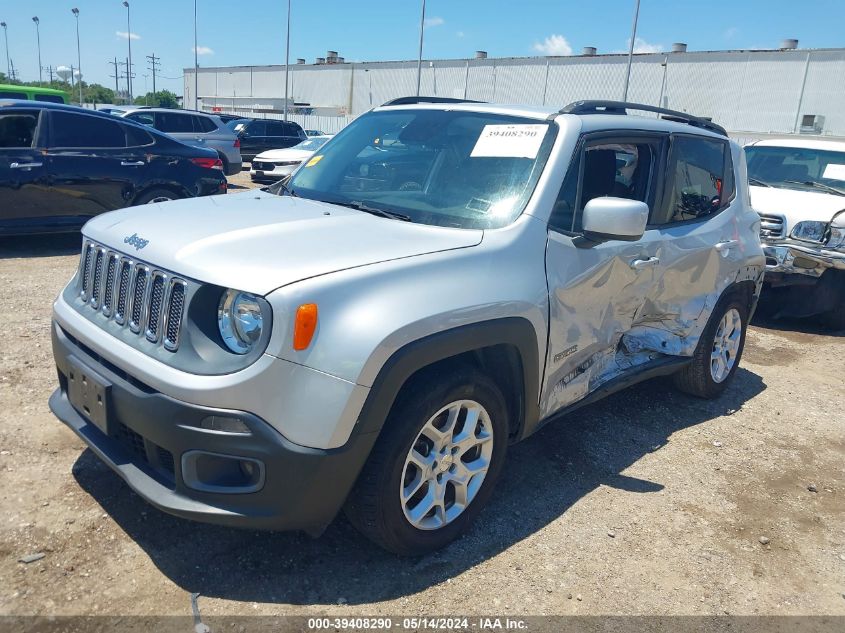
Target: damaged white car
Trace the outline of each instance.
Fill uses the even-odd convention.
[[[767,304],[771,304],[772,316],[803,317],[818,316],[822,322],[835,329],[845,329],[845,142],[796,138],[798,139],[759,141],[746,146],[752,207],[762,216],[761,234],[767,265],[765,280]]]
[[[566,413],[645,378],[673,374],[680,389],[701,397],[715,397],[730,384],[739,367],[748,323],[760,293],[764,268],[758,217],[750,206],[743,151],[713,122],[640,104],[580,101],[560,110],[411,97],[375,109],[351,123],[290,177],[262,191],[129,209],[100,216],[86,225],[79,271],[54,304],[53,347],[60,383],[50,402],[52,410],[143,498],[167,512],[193,519],[251,528],[297,529],[318,535],[342,508],[362,533],[393,552],[420,555],[458,537],[489,499],[511,445]],[[659,116],[630,116],[629,111],[646,110]]]

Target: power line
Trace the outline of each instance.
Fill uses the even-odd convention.
[[[120,77],[118,70],[118,66],[119,64],[116,56],[113,61],[109,61],[108,63],[114,66],[114,74],[109,76],[115,79],[115,98],[119,93],[119,88],[118,81]]]
[[[158,70],[160,70],[161,65],[159,61],[162,58],[158,57],[153,53],[152,55],[147,55],[146,57],[148,61],[148,68],[152,73],[153,94],[157,93],[156,92],[156,75]]]

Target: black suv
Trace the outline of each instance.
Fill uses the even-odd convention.
[[[222,163],[215,151],[188,146],[146,127],[91,110],[57,104],[14,100],[0,100],[0,235],[77,230],[94,215],[128,206],[182,198],[225,193],[227,186]]]
[[[301,126],[294,122],[264,119],[249,119],[228,122],[227,126],[236,131],[241,141],[241,156],[245,162],[251,162],[257,154],[268,150],[288,148],[298,144],[308,138]]]

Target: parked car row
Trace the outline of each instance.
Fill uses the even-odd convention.
[[[36,101],[0,100],[0,235],[77,230],[95,215],[127,206],[223,193],[227,192],[227,183],[218,153],[214,150],[188,146],[153,129],[111,115],[70,106]]]

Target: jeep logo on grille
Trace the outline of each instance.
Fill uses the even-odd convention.
[[[140,250],[144,248],[149,242],[148,240],[140,238],[135,232],[133,235],[124,238],[124,243],[134,246],[136,250]]]

